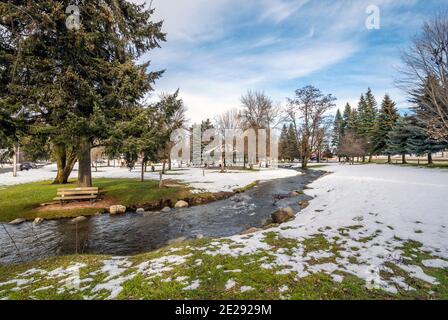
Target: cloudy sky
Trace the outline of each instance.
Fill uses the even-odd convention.
[[[169,40],[161,48],[149,54],[153,69],[166,69],[166,73],[157,83],[155,96],[161,92],[172,92],[178,88],[188,108],[188,116],[193,121],[210,118],[226,109],[240,107],[240,96],[249,89],[266,91],[276,102],[284,104],[286,97],[291,97],[296,89],[309,84],[315,85],[326,93],[333,93],[338,99],[338,107],[342,108],[347,101],[355,105],[361,94],[370,86],[379,100],[387,92],[396,100],[400,108],[407,108],[406,96],[394,85],[402,51],[409,45],[410,40],[419,30],[423,22],[444,5],[445,0],[239,0],[153,0],[152,6],[156,8],[156,19],[164,20],[164,29]],[[370,5],[375,5],[380,9],[381,25],[379,30],[366,29],[367,9]],[[133,0],[140,3],[145,0]]]

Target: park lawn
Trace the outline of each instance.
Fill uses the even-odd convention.
[[[342,281],[335,281],[330,275],[320,272],[298,278],[296,272],[283,273],[281,268],[264,268],[264,264],[273,261],[272,252],[283,250],[293,257],[295,248],[303,244],[309,252],[330,251],[337,253],[337,248],[332,247],[321,237],[317,236],[306,239],[301,243],[291,239],[279,238],[272,234],[267,234],[265,241],[271,246],[271,250],[261,250],[249,254],[236,256],[219,254],[213,255],[206,251],[211,249],[216,242],[232,244],[229,239],[214,240],[202,239],[174,245],[152,252],[129,257],[115,257],[95,255],[77,255],[58,257],[20,265],[0,266],[0,298],[15,299],[42,299],[46,300],[59,299],[122,299],[126,300],[153,299],[258,299],[265,300],[288,299],[296,300],[345,299],[353,300],[364,299],[448,299],[448,271],[436,268],[427,268],[422,265],[422,260],[434,257],[422,252],[418,243],[408,242],[404,248],[405,253],[412,263],[420,266],[429,275],[433,276],[439,281],[439,285],[430,285],[410,277],[392,264],[388,266],[402,276],[405,282],[413,285],[415,290],[399,290],[395,295],[380,289],[367,289],[365,281],[353,275],[341,272]],[[82,286],[79,290],[66,285],[70,282],[64,281],[75,269],[79,269],[79,275]],[[315,260],[311,265],[325,262]],[[117,270],[117,274],[111,273],[107,270]]]
[[[8,222],[17,218],[33,219],[39,217],[48,219],[74,217],[82,215],[92,215],[100,211],[98,208],[86,208],[73,210],[41,211],[34,210],[44,203],[51,202],[55,196],[58,188],[75,186],[74,184],[64,185],[54,185],[49,181],[37,182],[11,186],[0,190],[0,221],[4,222]],[[94,186],[99,187],[104,198],[125,206],[136,206],[158,202],[160,200],[170,200],[173,202],[191,195],[190,190],[186,187],[169,188],[159,189],[159,182],[152,180],[143,182],[133,179],[103,179],[94,179]]]

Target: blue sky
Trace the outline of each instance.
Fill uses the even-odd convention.
[[[159,92],[171,92],[179,88],[189,110],[188,115],[193,122],[212,117],[229,108],[240,107],[240,97],[248,90],[263,90],[280,104],[284,104],[287,97],[293,96],[295,89],[310,84],[317,86],[324,92],[334,94],[338,99],[338,107],[342,108],[346,102],[356,105],[361,93],[371,87],[379,101],[387,91],[403,110],[408,106],[404,93],[395,86],[402,51],[409,46],[410,40],[419,30],[423,22],[431,17],[434,12],[448,6],[444,0],[227,0],[153,0],[153,5],[156,9],[156,19],[164,19],[164,30],[168,35],[168,41],[160,48],[148,55],[154,69],[166,69],[164,76],[156,83],[155,98]],[[379,30],[368,30],[365,25],[367,7],[372,4],[378,6],[381,18]]]

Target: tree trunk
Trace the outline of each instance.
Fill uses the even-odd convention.
[[[221,154],[221,173],[224,173],[225,171],[225,154],[223,151]]]
[[[302,169],[306,169],[308,164],[308,158],[305,156],[303,156],[302,159]]]
[[[168,170],[170,171],[172,170],[172,166],[171,159],[172,161],[171,156],[171,155],[169,152],[168,157]]]
[[[141,182],[144,182],[145,164],[143,160],[142,159],[141,174]]]
[[[404,153],[402,156],[402,164],[407,164],[406,157],[406,156]]]
[[[302,158],[302,169],[306,169],[307,167],[310,155],[308,143],[308,136],[304,136],[303,138],[301,150],[302,155],[301,160]]]
[[[17,149],[18,149],[16,145],[14,145],[13,162],[13,177],[17,177]]]
[[[163,174],[165,174],[166,162],[166,160],[163,160],[162,173]]]
[[[91,163],[91,144],[88,138],[85,137],[81,137],[78,144],[78,162],[79,166],[78,171],[78,187],[92,187]]]
[[[388,155],[388,159],[387,163],[390,164],[391,164],[391,155]]]
[[[428,165],[433,165],[433,158],[431,153],[428,153]]]
[[[73,150],[68,150],[68,147],[65,145],[57,145],[53,147],[53,157],[55,158],[57,165],[57,175],[52,184],[67,184],[70,175],[72,171],[77,159],[76,154]]]

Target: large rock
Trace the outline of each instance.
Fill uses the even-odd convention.
[[[252,227],[241,233],[241,235],[246,235],[254,233],[259,231],[262,230],[254,227]]]
[[[33,224],[38,225],[44,222],[44,218],[38,217],[33,221]]]
[[[274,222],[275,223],[280,224],[288,221],[294,218],[295,217],[295,213],[293,209],[290,207],[286,207],[288,208],[282,208],[277,211],[271,215]]]
[[[18,225],[24,223],[26,220],[27,219],[19,218],[17,219],[16,219],[10,222],[9,224],[14,225]]]
[[[114,205],[109,208],[109,213],[113,215],[119,214],[123,214],[126,213],[126,207],[121,205]]]
[[[136,211],[136,213],[142,214],[146,212],[145,211],[143,208],[138,208]]]
[[[171,208],[169,207],[165,207],[160,211],[166,213],[171,211]]]
[[[88,219],[84,216],[80,216],[78,217],[77,217],[71,220],[72,223],[79,223],[84,221]]]
[[[305,200],[300,202],[299,203],[299,204],[302,210],[307,208],[309,206],[309,202]]]
[[[178,201],[175,205],[175,208],[187,208],[189,206],[188,202],[182,200]]]

